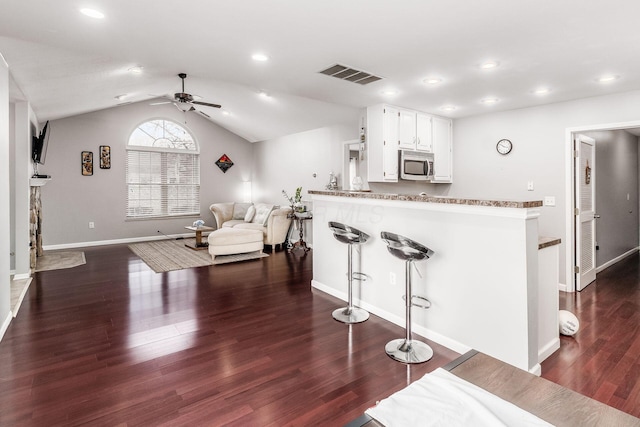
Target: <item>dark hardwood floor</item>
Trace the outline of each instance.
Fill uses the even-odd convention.
[[[312,254],[278,252],[260,260],[156,274],[124,245],[85,249],[87,264],[70,269],[37,273],[16,319],[11,324],[0,345],[0,425],[90,426],[187,425],[193,426],[216,425],[259,426],[305,425],[339,426],[356,417],[375,402],[455,358],[457,354],[432,342],[435,358],[424,364],[409,367],[389,359],[383,350],[386,341],[404,336],[402,329],[374,316],[364,323],[350,327],[332,320],[331,311],[345,303],[322,293],[311,291]]]
[[[597,274],[597,280],[579,293],[561,293],[560,308],[572,311],[580,320],[580,328],[575,337],[561,337],[561,348],[542,363],[542,376],[552,381],[640,418],[640,257],[637,253]]]

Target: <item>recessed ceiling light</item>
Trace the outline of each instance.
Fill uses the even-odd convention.
[[[83,8],[79,10],[83,15],[96,19],[102,19],[106,16],[101,12],[97,10],[88,8]]]
[[[551,89],[549,88],[540,88],[533,91],[533,93],[537,95],[545,95],[551,92]]]
[[[396,90],[392,90],[393,89],[389,90],[385,90],[381,92],[382,95],[389,96],[393,96],[398,94],[398,91]]]
[[[442,83],[442,79],[437,77],[431,77],[423,80],[423,83],[430,85],[436,85]]]
[[[139,66],[135,66],[128,69],[129,72],[133,74],[141,74],[143,71],[143,67]]]
[[[480,65],[480,68],[486,70],[493,69],[499,66],[499,62],[495,61],[486,61]]]
[[[619,77],[618,75],[606,75],[599,78],[595,80],[600,83],[608,83],[616,80],[620,78]]]
[[[259,94],[260,97],[265,98],[270,98],[270,96],[267,92],[263,91],[260,91]]]
[[[231,113],[229,111],[223,110],[222,113],[224,116],[229,116]]]
[[[255,61],[258,61],[262,62],[270,60],[268,59],[270,58],[266,55],[261,53],[257,53],[252,55],[252,59]]]
[[[115,96],[115,99],[120,100],[122,100],[128,97],[130,95],[128,94],[122,94]]]
[[[497,103],[498,101],[499,103],[499,99],[494,97],[489,97],[481,100],[481,104],[482,103],[486,105],[492,105]]]
[[[440,106],[440,110],[445,112],[449,112],[454,111],[458,108],[457,107],[452,105],[446,105],[441,107]]]

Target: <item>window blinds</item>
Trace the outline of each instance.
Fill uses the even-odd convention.
[[[126,177],[128,194],[126,212],[126,218],[169,217],[187,215],[200,215],[200,210],[199,190],[200,186],[199,154],[194,153],[183,153],[139,150],[129,149],[127,155]]]

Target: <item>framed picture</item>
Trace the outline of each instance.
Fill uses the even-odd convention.
[[[234,164],[229,157],[225,154],[223,154],[215,163],[220,169],[223,173],[226,173],[228,169],[232,167]]]
[[[93,175],[93,152],[89,151],[82,151],[81,155],[82,167],[82,175],[85,176],[89,176]]]
[[[100,169],[110,169],[111,165],[110,146],[102,145],[98,148],[100,148]]]

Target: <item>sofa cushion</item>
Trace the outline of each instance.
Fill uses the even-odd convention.
[[[248,209],[253,204],[251,203],[235,203],[233,209],[232,220],[244,220],[245,217]]]
[[[267,227],[266,227],[259,223],[248,223],[244,222],[236,225],[232,228],[236,229],[240,229],[253,230],[261,231],[266,238],[267,234]]]
[[[252,204],[247,210],[247,212],[244,218],[244,221],[247,222],[251,222],[253,219],[256,213],[256,210],[254,206]]]
[[[230,220],[225,222],[224,222],[222,226],[224,228],[231,228],[236,226],[239,224],[244,224],[244,220]]]
[[[267,204],[263,203],[255,204],[256,213],[252,221],[252,223],[260,224],[266,227],[270,213],[274,209],[274,205]]]

